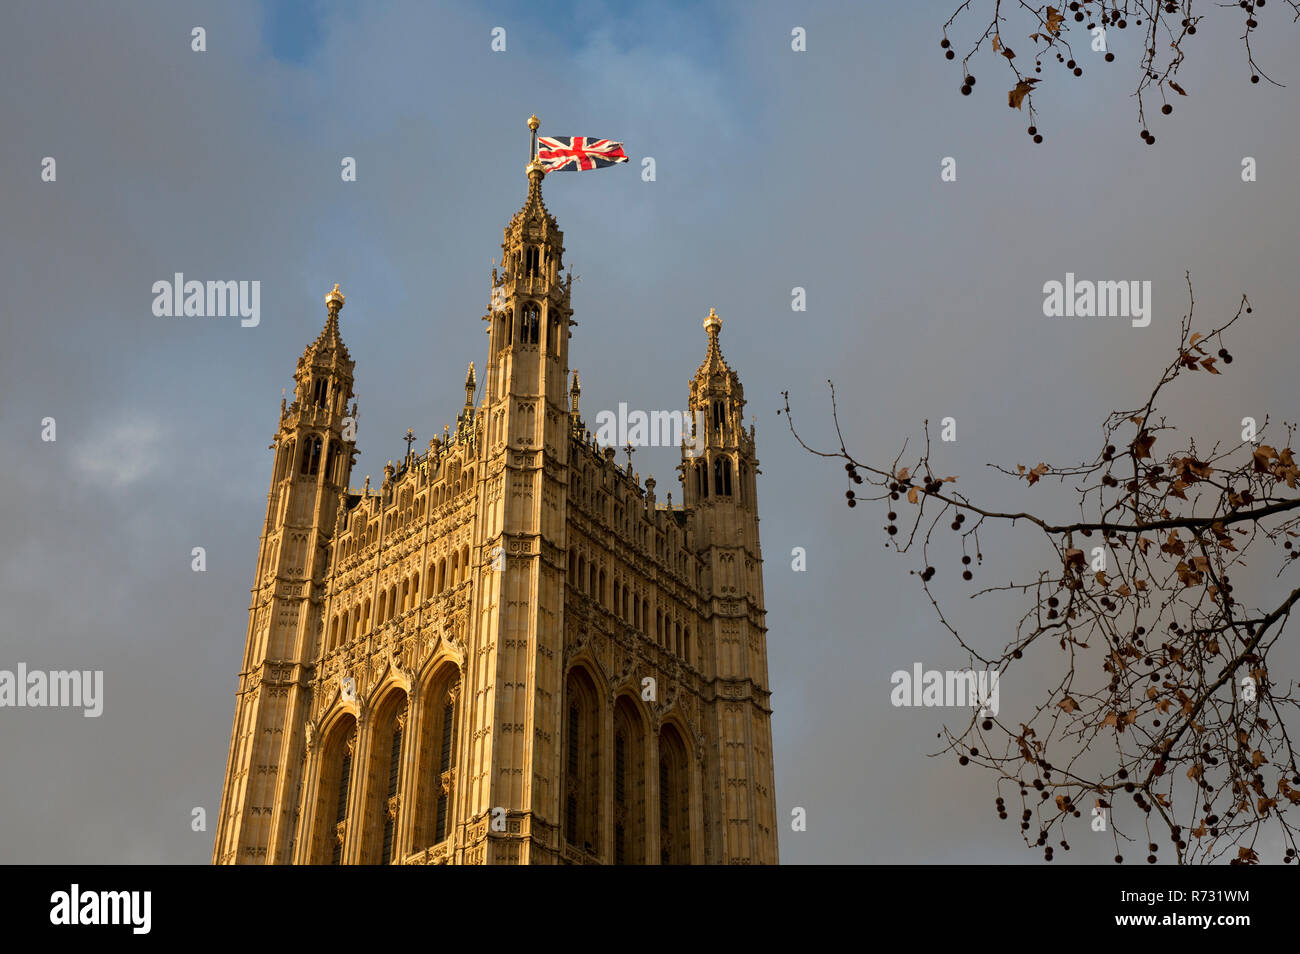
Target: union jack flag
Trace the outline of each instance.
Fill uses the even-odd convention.
[[[545,168],[545,172],[590,170],[629,161],[623,150],[623,144],[606,139],[593,139],[589,137],[550,137],[538,136],[538,159]]]

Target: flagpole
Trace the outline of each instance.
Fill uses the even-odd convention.
[[[540,122],[537,116],[534,114],[530,116],[527,124],[531,132],[530,164],[537,159],[537,130],[540,126]]]

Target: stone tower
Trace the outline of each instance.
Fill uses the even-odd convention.
[[[681,504],[659,503],[654,482],[616,465],[614,448],[598,446],[583,420],[579,376],[569,368],[572,277],[563,275],[563,235],[543,202],[534,116],[526,200],[506,227],[487,314],[488,356],[480,381],[470,364],[465,401],[453,427],[386,467],[379,491],[348,486],[353,457],[352,363],[337,333],[342,294],[331,292],[326,329],[299,362],[295,403],[282,413],[214,858],[217,863],[470,864],[627,863],[774,863],[778,860],[753,426],[744,429],[741,382],[722,358],[716,312],[706,318],[707,351],[688,394],[696,424],[682,435]]]
[[[691,383],[689,407],[697,430],[694,456],[684,453],[681,467],[687,509],[695,515],[696,546],[711,579],[705,644],[713,648],[712,670],[722,702],[712,715],[723,762],[718,778],[726,820],[725,843],[729,854],[744,857],[762,857],[765,829],[776,820],[764,814],[771,809],[773,774],[770,722],[767,714],[768,676],[756,491],[757,462],[753,424],[747,432],[742,423],[745,402],[739,378],[722,357],[719,338],[722,322],[712,308],[703,324],[708,336],[706,357]]]
[[[349,479],[355,448],[347,421],[352,396],[354,363],[340,337],[339,316],[345,298],[336,287],[326,296],[327,318],[322,332],[297,361],[293,405],[281,404],[279,424],[272,447],[276,452],[249,613],[249,623],[214,855],[221,862],[287,863],[294,833],[302,763],[303,728],[310,699],[308,676],[319,651],[318,638],[336,513]]]
[[[481,577],[477,643],[484,649],[471,664],[472,692],[479,722],[468,758],[479,770],[470,778],[467,811],[472,818],[489,815],[496,809],[499,822],[521,837],[484,843],[484,861],[514,863],[555,859],[559,810],[560,714],[564,619],[569,417],[566,405],[571,281],[563,276],[563,235],[541,199],[542,165],[535,159],[537,119],[528,121],[533,137],[532,157],[526,169],[529,186],[525,204],[504,229],[500,275],[494,273],[484,405],[487,417],[480,472],[486,487],[478,511],[481,544],[500,566]]]

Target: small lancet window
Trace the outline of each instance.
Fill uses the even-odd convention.
[[[525,277],[530,278],[537,277],[540,273],[540,249],[534,246],[527,248],[525,256]]]
[[[313,403],[318,407],[325,407],[328,385],[326,379],[316,379],[314,388]]]

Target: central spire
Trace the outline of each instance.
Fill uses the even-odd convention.
[[[542,200],[541,185],[547,166],[539,159],[538,118],[532,115],[527,123],[531,133],[530,160],[525,168],[529,183],[527,200],[503,230],[500,272],[494,271],[492,296],[488,314],[490,340],[488,364],[484,374],[489,402],[504,394],[536,393],[540,387],[558,411],[564,410],[567,381],[567,346],[572,312],[569,305],[571,281],[563,275],[563,234]],[[547,373],[539,373],[545,365]]]

